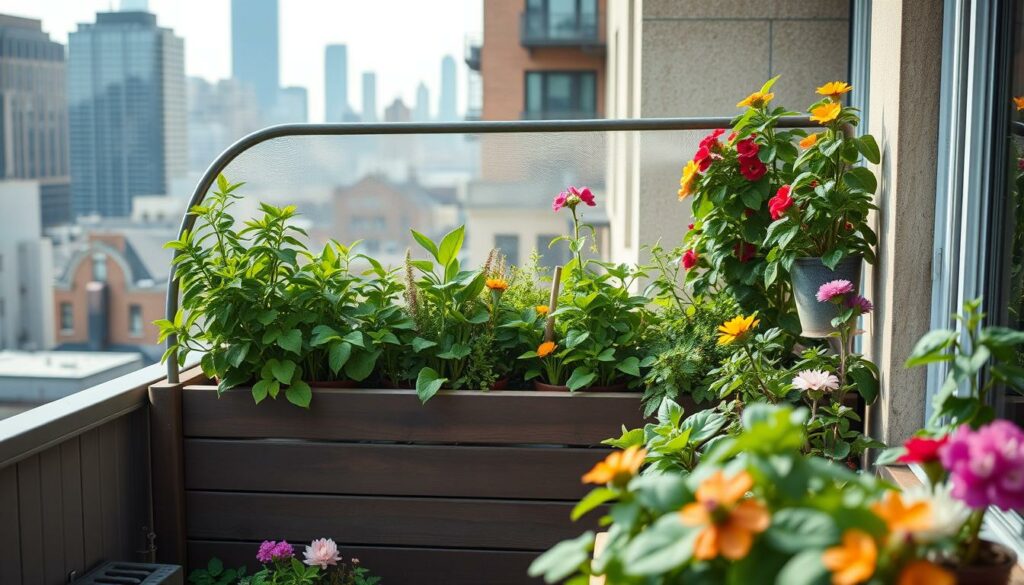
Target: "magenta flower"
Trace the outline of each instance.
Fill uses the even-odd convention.
[[[595,196],[589,187],[583,187],[578,191],[577,195],[581,201],[587,205],[592,207],[596,206]],[[574,189],[576,188],[570,187],[570,191],[576,190]]]
[[[555,197],[553,201],[552,206],[553,211],[557,212],[566,205],[568,194],[567,192],[561,192]]]
[[[855,295],[848,299],[846,303],[848,308],[853,308],[860,314],[869,314],[873,309],[873,305],[871,301],[860,295]]]
[[[592,207],[596,206],[595,196],[591,190],[587,187],[578,188],[573,186],[569,186],[566,191],[560,193],[553,199],[552,208],[555,213],[564,207],[568,207],[574,210],[581,202]]]
[[[320,538],[313,541],[310,545],[305,547],[304,556],[304,564],[311,566],[318,566],[322,569],[335,565],[341,560],[336,544],[333,540]]]
[[[984,509],[991,505],[1007,510],[1024,510],[1024,431],[1009,421],[998,420],[975,431],[967,425],[960,426],[952,435],[948,443],[939,450],[942,465],[950,472],[953,496],[975,509]]]
[[[291,546],[284,540],[279,542],[271,541],[264,541],[260,546],[256,556],[257,560],[265,564],[294,557],[294,552]]]
[[[828,302],[845,295],[854,292],[854,288],[851,282],[847,280],[835,280],[822,284],[817,292],[816,297],[819,302]]]

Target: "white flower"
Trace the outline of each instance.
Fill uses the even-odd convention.
[[[902,499],[908,507],[918,502],[927,502],[931,513],[930,528],[914,530],[914,540],[920,543],[929,543],[957,535],[970,515],[971,510],[961,501],[952,496],[950,483],[936,485],[933,490],[925,486],[916,486],[904,491]]]
[[[837,390],[839,386],[839,379],[834,375],[822,370],[803,370],[793,378],[792,383],[795,388],[805,391]]]
[[[305,547],[304,556],[304,563],[310,566],[318,566],[322,569],[335,565],[341,560],[336,544],[333,540],[321,538],[313,541],[310,545]]]

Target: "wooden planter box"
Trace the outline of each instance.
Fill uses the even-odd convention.
[[[204,383],[180,388],[180,426],[183,478],[183,533],[189,564],[194,568],[215,555],[231,565],[257,566],[254,556],[261,539],[285,539],[297,545],[318,537],[334,537],[346,559],[355,556],[391,585],[420,584],[500,584],[527,583],[526,568],[537,555],[559,541],[594,527],[594,521],[574,523],[568,519],[572,507],[588,490],[579,477],[609,452],[599,441],[619,433],[621,425],[634,428],[643,424],[638,393],[541,393],[525,391],[444,391],[422,406],[412,390],[350,389],[315,389],[310,411],[299,409],[280,399],[255,405],[247,390],[236,390],[217,398],[215,387]]]

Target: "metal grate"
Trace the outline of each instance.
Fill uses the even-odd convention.
[[[171,565],[144,563],[118,562],[109,562],[99,567],[83,577],[73,581],[71,585],[184,585],[184,576],[182,568],[177,565]]]

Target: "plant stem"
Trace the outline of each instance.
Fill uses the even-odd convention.
[[[967,566],[973,563],[976,559],[981,544],[980,533],[986,510],[982,509],[973,512],[968,520],[968,534],[967,547],[961,560],[962,565]]]
[[[747,343],[744,343],[743,347],[749,359],[750,359],[755,378],[767,398],[774,403],[774,398],[768,389],[764,381],[756,361]]]

